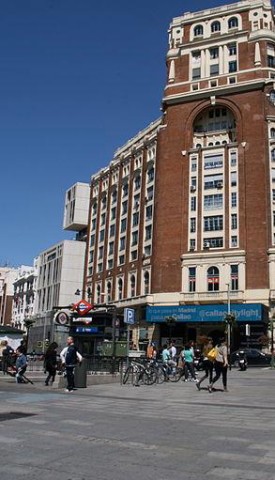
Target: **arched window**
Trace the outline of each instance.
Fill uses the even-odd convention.
[[[111,293],[112,289],[112,285],[110,281],[107,284],[107,302],[110,302],[112,299]]]
[[[195,38],[196,36],[200,36],[203,35],[203,26],[201,25],[197,25],[194,29],[194,34]]]
[[[238,21],[237,17],[231,17],[228,21],[228,28],[230,29],[239,27],[238,26]]]
[[[210,291],[218,291],[219,289],[219,270],[217,267],[213,266],[211,267],[209,267],[207,271],[207,290]]]
[[[130,279],[130,287],[131,291],[130,292],[130,296],[133,297],[136,295],[136,280],[135,275],[132,275]]]
[[[211,32],[214,33],[219,32],[221,29],[221,25],[219,21],[216,21],[212,23],[211,26]]]
[[[123,297],[123,282],[121,278],[118,281],[118,298],[120,301]]]
[[[99,284],[98,283],[96,291],[97,297],[97,303],[101,303],[101,288]]]
[[[148,271],[145,271],[144,274],[144,293],[145,295],[149,294],[150,289],[149,288],[150,276]]]

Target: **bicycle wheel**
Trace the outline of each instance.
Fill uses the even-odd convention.
[[[146,381],[144,383],[147,385],[151,385],[155,383],[156,383],[157,379],[157,373],[155,369],[153,368],[149,368],[151,369],[146,369],[145,373],[148,375],[145,378]]]
[[[178,382],[180,379],[183,373],[183,370],[179,368],[174,368],[176,369],[172,369],[168,374],[169,381],[174,382]]]
[[[131,374],[132,378],[133,381],[133,368],[132,366],[128,366],[123,376],[122,383],[125,384],[127,383],[130,376]]]
[[[165,373],[162,368],[158,367],[160,368],[157,368],[157,380],[156,380],[158,384],[160,384],[164,383],[165,379]]]

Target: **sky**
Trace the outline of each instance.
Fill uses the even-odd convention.
[[[166,77],[165,59],[168,46],[168,29],[173,17],[181,16],[185,12],[215,7],[235,2],[215,0],[140,0],[136,2],[107,0],[96,2],[92,0],[0,0],[0,123],[1,201],[0,266],[33,265],[33,259],[46,249],[64,239],[74,239],[74,232],[64,232],[62,228],[65,191],[77,182],[89,182],[91,175],[109,164],[113,157],[115,150],[161,115],[160,109]]]

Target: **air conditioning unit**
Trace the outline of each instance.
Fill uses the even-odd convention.
[[[203,243],[203,248],[205,249],[209,249],[211,245],[210,246],[210,242],[206,241]]]
[[[196,186],[192,185],[190,187],[190,191],[193,192],[197,191],[196,190]]]
[[[218,182],[217,184],[217,188],[221,189],[222,187],[223,189],[223,182]]]

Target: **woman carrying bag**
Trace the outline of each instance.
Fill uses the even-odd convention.
[[[227,392],[227,380],[228,362],[227,349],[226,340],[223,336],[219,341],[216,347],[217,351],[216,358],[214,362],[215,374],[215,375],[211,383],[209,384],[208,389],[210,394],[213,390],[213,385],[220,377],[222,374],[222,381],[224,389],[224,392]]]

